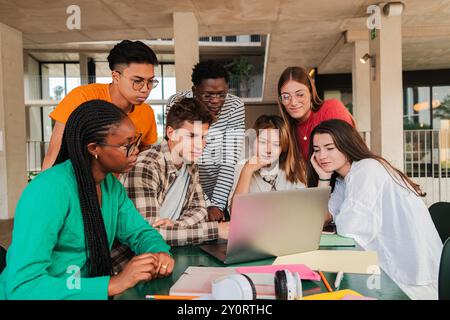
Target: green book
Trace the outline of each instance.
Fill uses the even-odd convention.
[[[354,240],[351,238],[344,237],[336,234],[322,234],[321,237],[320,242],[320,246],[323,247],[353,247],[356,245]]]

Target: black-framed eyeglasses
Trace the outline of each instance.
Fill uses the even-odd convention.
[[[201,93],[197,95],[203,100],[208,101],[209,101],[213,99],[214,98],[216,98],[220,100],[225,100],[227,96],[228,93],[226,92],[223,92],[219,93]]]
[[[97,143],[98,145],[105,146],[114,147],[119,148],[125,151],[126,151],[126,156],[129,157],[139,146],[141,142],[142,138],[142,133],[140,133],[133,142],[130,143],[126,145],[118,145],[103,143]]]
[[[150,79],[146,81],[145,79],[132,79],[124,76],[121,72],[116,70],[120,75],[127,79],[132,81],[132,87],[135,91],[139,91],[145,86],[143,85],[147,85],[147,89],[151,90],[152,89],[156,88],[159,83],[159,81],[155,78]]]

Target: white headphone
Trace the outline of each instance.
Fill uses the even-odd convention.
[[[292,273],[288,270],[279,270],[281,271],[276,271],[275,276],[275,292],[277,300],[294,300],[302,297],[302,285],[300,277],[298,273]]]
[[[247,275],[243,274],[230,274],[232,275],[223,276],[216,279],[212,282],[212,296],[217,300],[256,300],[256,289],[251,279]]]
[[[212,281],[212,296],[217,300],[256,300],[256,289],[252,280],[246,274],[230,274],[232,275],[222,276]],[[302,297],[302,286],[300,277],[298,273],[292,273],[288,270],[281,270],[275,272],[274,282],[275,296],[277,300],[293,300]]]

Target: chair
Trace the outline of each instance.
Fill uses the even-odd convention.
[[[447,239],[444,245],[442,254],[441,259],[439,271],[439,281],[438,286],[439,300],[450,300],[450,239]]]
[[[6,251],[7,253],[6,249],[1,246],[0,247],[0,274],[6,266]]]
[[[450,237],[450,202],[438,202],[434,204],[429,208],[430,214],[436,228],[441,239],[443,243]]]

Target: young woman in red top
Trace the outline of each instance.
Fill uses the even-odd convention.
[[[314,83],[304,68],[300,67],[288,67],[283,72],[280,77],[278,84],[278,89],[279,105],[280,111],[285,121],[288,126],[290,135],[293,142],[293,147],[297,147],[297,156],[300,154],[305,164],[309,161],[308,150],[310,135],[314,128],[319,124],[324,121],[332,119],[339,119],[345,121],[351,125],[356,126],[351,115],[342,103],[336,99],[331,99],[323,101],[319,98]]]

